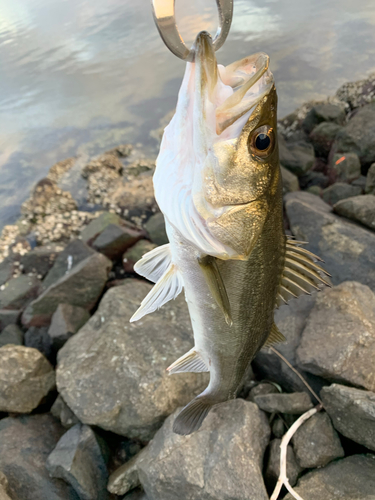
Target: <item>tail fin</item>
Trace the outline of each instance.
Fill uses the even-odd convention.
[[[208,413],[217,402],[212,399],[212,398],[204,396],[198,396],[187,405],[184,407],[176,418],[173,425],[173,431],[177,434],[184,435],[188,435],[199,429]]]

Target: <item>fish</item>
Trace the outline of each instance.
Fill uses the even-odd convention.
[[[235,397],[252,360],[260,349],[285,340],[274,321],[274,310],[288,300],[330,284],[325,277],[330,275],[317,263],[320,259],[304,248],[302,244],[285,234],[283,217],[282,182],[279,161],[277,134],[277,96],[274,79],[269,67],[269,57],[263,53],[254,54],[225,67],[217,63],[211,37],[207,32],[200,32],[194,43],[194,61],[187,64],[179,95],[175,114],[164,132],[153,178],[156,202],[164,216],[169,243],[156,248],[142,257],[135,265],[135,271],[155,284],[130,321],[136,321],[175,298],[184,290],[194,334],[194,347],[166,369],[171,374],[189,372],[210,372],[208,387],[180,411],[173,424],[173,431],[183,436],[198,430],[209,411],[217,405]]]

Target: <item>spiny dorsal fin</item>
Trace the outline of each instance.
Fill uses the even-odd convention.
[[[142,257],[134,266],[134,270],[140,275],[155,283],[159,280],[169,267],[171,263],[171,259],[170,244],[166,244],[156,248],[142,256]]]
[[[215,257],[210,256],[206,256],[198,259],[199,264],[202,270],[207,284],[210,290],[212,295],[216,301],[218,305],[223,312],[226,323],[230,326],[232,325],[231,312],[229,299],[226,291],[224,283],[217,265]]]
[[[186,372],[196,373],[205,372],[209,371],[204,361],[199,353],[193,348],[185,354],[178,359],[166,369],[170,374]]]
[[[283,334],[279,331],[275,323],[274,322],[271,328],[271,331],[266,341],[263,346],[264,347],[269,347],[273,345],[274,344],[280,343],[286,341],[286,339]]]
[[[182,276],[174,264],[170,264],[170,265],[163,275],[154,286],[142,302],[139,308],[129,321],[132,322],[137,321],[147,314],[151,313],[163,306],[167,302],[177,297],[182,290],[183,286]]]

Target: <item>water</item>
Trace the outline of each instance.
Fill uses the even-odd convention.
[[[149,132],[158,126],[160,118],[173,109],[185,64],[169,53],[162,43],[154,25],[149,0],[0,0],[0,226],[17,218],[20,205],[35,182],[44,176],[52,164],[69,156],[95,154],[123,142],[141,142],[149,154],[156,154],[157,144]],[[322,98],[335,92],[342,83],[362,78],[375,69],[375,0],[234,0],[235,6],[232,28],[226,44],[218,53],[218,60],[225,64],[260,50],[267,52],[271,58],[271,67],[276,79],[279,97],[279,116],[285,115],[306,100]],[[176,0],[179,27],[186,41],[192,42],[197,31],[204,29],[214,33],[217,25],[216,5],[214,0]]]

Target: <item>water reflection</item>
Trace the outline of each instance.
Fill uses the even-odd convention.
[[[141,141],[153,155],[157,145],[148,133],[158,125],[159,119],[173,107],[185,65],[169,53],[160,40],[153,23],[149,1],[105,0],[0,0],[0,223],[14,219],[17,215],[19,205],[34,182],[43,176],[54,162],[74,154],[92,154],[122,142]],[[259,50],[269,53],[279,92],[280,115],[286,114],[306,99],[323,97],[334,92],[344,81],[359,79],[375,68],[375,2],[369,0],[310,0],[235,0],[234,21],[226,44],[218,54],[220,61],[226,64]],[[177,17],[183,37],[190,42],[197,30],[206,29],[214,33],[217,25],[216,6],[214,0],[176,0]]]

